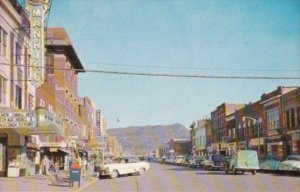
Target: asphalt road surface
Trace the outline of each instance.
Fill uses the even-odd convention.
[[[142,175],[124,176],[114,179],[106,178],[95,182],[91,185],[82,191],[121,192],[178,192],[184,191],[191,192],[213,192],[217,191],[242,192],[286,192],[300,191],[300,175],[282,175],[267,173],[257,173],[255,176],[249,173],[233,175],[235,174],[226,175],[223,171],[210,171],[185,167],[155,163],[151,163],[151,169]]]

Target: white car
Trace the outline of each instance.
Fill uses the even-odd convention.
[[[278,170],[283,171],[296,172],[300,173],[300,155],[290,155],[285,159],[287,160],[282,161],[278,168]]]
[[[117,178],[119,175],[132,174],[138,173],[140,175],[144,173],[145,171],[150,169],[150,165],[148,162],[142,161],[135,157],[123,157],[119,158],[116,158],[113,163],[108,163],[100,166],[100,176],[109,176],[112,178]]]

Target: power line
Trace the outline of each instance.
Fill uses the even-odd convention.
[[[300,72],[300,70],[298,69],[253,69],[247,68],[243,69],[233,68],[218,68],[198,67],[192,67],[174,66],[170,67],[168,66],[148,65],[141,65],[129,64],[113,63],[105,62],[85,61],[81,61],[81,63],[84,63],[90,65],[103,65],[110,66],[129,67],[149,68],[168,69],[175,69],[194,70],[199,70],[218,71],[234,71],[259,72]],[[79,61],[68,60],[69,62],[74,63],[78,62]],[[27,56],[30,54],[20,54],[18,55]],[[45,54],[48,55],[52,55],[50,54]],[[13,55],[17,55],[17,54],[13,54]]]
[[[150,65],[143,65],[125,64],[112,63],[102,62],[86,61],[82,61],[80,62],[94,65],[103,65],[112,66],[131,67],[137,67],[154,68],[173,69],[178,69],[197,70],[205,70],[224,71],[252,71],[257,72],[259,71],[264,72],[262,71],[269,72],[292,72],[299,71],[300,73],[300,70],[296,69],[282,69],[278,70],[274,69],[244,69],[220,68],[213,68],[195,67],[190,67],[174,66],[170,67],[166,66]]]
[[[272,76],[236,76],[216,75],[199,75],[179,74],[172,74],[156,73],[152,73],[132,72],[112,71],[101,70],[83,69],[68,69],[64,68],[46,67],[39,67],[41,66],[35,67],[37,66],[13,65],[16,66],[33,67],[40,68],[58,70],[67,70],[77,72],[85,72],[96,73],[109,74],[120,75],[139,76],[160,77],[164,77],[185,78],[191,78],[212,79],[239,79],[260,80],[300,80],[300,75],[299,77],[295,77],[279,76],[278,77]],[[2,65],[10,65],[12,64],[0,63]]]

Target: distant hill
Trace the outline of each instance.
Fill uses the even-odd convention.
[[[132,154],[144,154],[160,147],[167,143],[172,139],[176,138],[177,139],[189,139],[190,135],[189,130],[184,126],[180,124],[173,124],[171,125],[166,125],[144,126],[135,126],[124,128],[120,128],[108,129],[108,134],[116,136],[119,141],[123,147],[124,151],[130,152]]]

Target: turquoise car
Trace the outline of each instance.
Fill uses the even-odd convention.
[[[251,172],[254,176],[256,173],[258,169],[259,171],[259,165],[257,153],[255,150],[237,150],[237,151],[232,153],[228,159],[226,163],[225,169],[225,173],[227,174],[232,173],[236,174],[239,172],[243,174],[246,172]]]
[[[274,171],[272,172],[278,171],[278,169],[281,163],[278,157],[272,155],[269,155],[265,156],[265,157],[261,159],[259,164],[261,172],[262,171],[266,171],[264,172],[271,171],[269,172]]]

